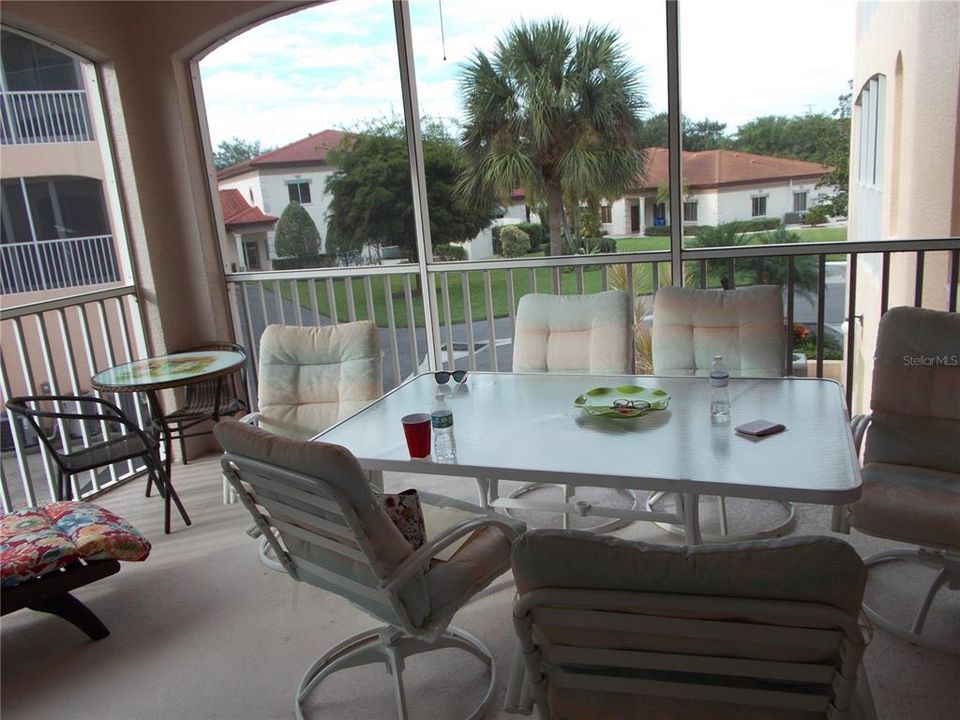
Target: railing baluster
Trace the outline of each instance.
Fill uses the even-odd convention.
[[[608,274],[608,270],[609,266],[606,264],[600,266],[601,278],[601,291],[606,291],[609,289]]]
[[[407,320],[407,325],[409,333],[409,340],[412,353],[412,373],[416,374],[419,368],[419,353],[416,330],[416,319],[412,296],[411,277],[409,274],[403,276],[404,292],[406,306]],[[421,293],[421,298],[425,296],[425,291]]]
[[[447,332],[447,356],[448,370],[455,370],[455,364],[454,342],[451,303],[450,305],[449,273],[445,271],[442,275],[442,289],[444,309],[444,316]]]
[[[320,314],[317,294],[316,283],[314,279],[310,277],[307,281],[308,292],[310,299],[310,305],[313,315],[311,324],[314,326],[320,326]]]
[[[886,252],[881,254],[881,306],[880,311],[881,317],[887,312],[889,305],[890,266],[890,253]]]
[[[401,377],[397,331],[392,293],[392,277],[387,274],[382,277],[385,299],[385,305],[387,316],[389,332],[395,372],[395,384],[398,385],[402,382]]]
[[[24,441],[19,420],[11,411],[5,410],[14,446],[16,460],[20,475],[27,506],[35,506],[37,503],[32,484],[32,478],[25,450]],[[5,403],[14,395],[9,382],[9,377],[6,367],[6,361],[4,356],[0,353],[0,385],[2,385],[3,398]],[[4,510],[6,513],[13,508],[13,500],[6,493],[3,498]],[[29,385],[26,389],[26,394],[33,394]],[[15,331],[18,320],[13,320]]]
[[[469,368],[472,372],[477,370],[475,351],[475,336],[473,324],[473,320],[471,290],[469,279],[469,273],[462,271],[461,276],[462,291],[464,312],[464,317],[467,333],[468,354]]]
[[[537,274],[536,269],[532,268],[529,271],[528,293],[537,293]]]
[[[853,379],[855,344],[856,326],[856,296],[858,253],[851,253],[849,257],[848,274],[849,278],[848,297],[847,342],[847,358],[845,378],[845,392],[848,412],[852,415],[854,414],[853,401]]]
[[[286,312],[283,298],[281,285],[279,280],[274,280],[273,283],[274,303],[276,310],[276,316],[280,324],[287,325]]]
[[[338,325],[339,323],[335,290],[332,278],[327,278],[325,284],[326,288],[329,314],[332,325]],[[387,303],[392,309],[392,298],[388,292],[387,299]]]
[[[492,293],[491,272],[490,270],[483,271],[484,283],[484,288],[488,325],[488,352],[490,356],[490,369],[494,372],[498,371],[495,319]]]
[[[372,320],[376,325],[378,321],[375,315],[375,306],[372,285],[371,276],[364,276],[363,281],[365,293],[367,313],[368,319]]]
[[[345,285],[347,304],[349,322],[356,322],[357,318],[356,307],[353,289],[353,284],[351,275],[345,278]]]
[[[960,288],[960,250],[954,249],[951,254],[951,266],[949,283],[949,299],[948,304],[949,312],[956,312],[958,300],[958,288]]]
[[[115,345],[110,327],[105,302],[99,299],[95,304],[100,325],[100,332],[103,339],[107,358],[107,367],[118,364],[114,349]],[[131,398],[133,402],[135,414],[138,424],[142,427],[146,427],[140,402],[137,394],[133,394]],[[125,343],[126,361],[132,360],[132,354],[129,349],[129,343]],[[122,408],[122,402],[120,394],[114,393],[114,402]],[[127,461],[128,471],[133,471],[132,461]],[[125,326],[122,332],[126,332]],[[151,408],[151,418],[153,409]]]
[[[510,324],[511,344],[516,332],[516,299],[514,281],[514,273],[513,269],[507,269],[506,274],[508,311]],[[512,368],[512,360],[511,362],[511,370]]]
[[[267,310],[265,285],[265,281],[258,281],[256,283],[258,295],[260,302],[260,306],[263,328],[270,324],[268,317]]]
[[[915,280],[914,307],[922,307],[923,301],[923,285],[925,258],[925,251],[921,250],[916,252],[916,267]]]
[[[577,295],[580,296],[584,295],[585,284],[584,281],[584,267],[579,265],[576,269],[576,283]]]
[[[699,273],[700,277],[699,279],[700,289],[707,289],[707,264],[706,260],[699,260]]]
[[[825,293],[826,255],[821,253],[818,257],[817,314],[817,337],[816,360],[816,377],[823,378],[823,368],[825,341]]]
[[[562,295],[562,280],[561,269],[559,266],[553,268],[553,272],[551,273],[553,289],[553,293],[557,295]]]
[[[298,279],[294,279],[289,282],[289,286],[291,294],[291,300],[293,303],[294,319],[297,326],[304,326],[302,308],[302,304],[300,298],[300,282]]]
[[[787,331],[786,370],[785,375],[789,377],[794,375],[793,355],[794,347],[794,293],[795,289],[794,270],[794,258],[790,255],[787,259],[787,287],[786,291],[787,309],[787,321],[786,325]]]
[[[38,393],[33,371],[33,366],[24,334],[21,318],[14,318],[13,323],[14,335],[16,343],[25,385],[26,395],[37,395]],[[33,481],[26,461],[21,464],[21,470],[26,498],[29,506],[34,506],[38,504],[36,495],[33,486]],[[48,497],[52,498],[56,497],[53,480],[54,475],[50,458],[42,446],[40,453],[47,483]]]

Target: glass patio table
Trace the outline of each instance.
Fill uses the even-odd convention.
[[[731,379],[731,422],[712,426],[709,414],[710,388],[706,377],[611,376],[472,372],[458,391],[440,385],[455,418],[456,462],[441,464],[409,457],[401,424],[404,414],[429,411],[438,386],[431,373],[415,376],[363,410],[318,435],[316,439],[349,447],[364,469],[480,478],[484,506],[496,508],[516,507],[682,524],[687,544],[701,543],[698,512],[700,494],[839,505],[858,500],[861,490],[860,473],[841,386],[835,381],[809,378]],[[554,503],[530,504],[536,501],[498,497],[496,479],[679,493],[683,500],[675,513]],[[632,418],[593,417],[574,404],[576,398],[592,388],[632,385],[665,391],[670,397],[669,407]],[[740,436],[734,427],[761,418],[786,425],[786,431],[762,438]]]
[[[94,375],[91,379],[92,386],[101,392],[122,393],[143,392],[147,396],[152,415],[160,425],[166,456],[166,472],[170,476],[171,462],[170,431],[158,397],[159,391],[211,380],[219,380],[236,371],[245,361],[245,355],[234,351],[214,350],[201,350],[150,357],[106,369]],[[219,406],[219,400],[215,400],[214,407]]]

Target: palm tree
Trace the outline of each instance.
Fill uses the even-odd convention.
[[[513,25],[497,43],[491,56],[478,49],[461,71],[460,86],[466,112],[461,143],[469,164],[458,186],[465,197],[483,197],[485,190],[505,196],[517,186],[524,188],[529,204],[545,199],[548,208],[551,254],[561,254],[564,197],[578,202],[618,197],[645,172],[641,116],[647,106],[638,69],[629,61],[617,31],[590,24],[575,34],[564,20],[558,18]]]

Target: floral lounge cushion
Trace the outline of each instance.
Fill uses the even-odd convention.
[[[77,546],[81,558],[92,560],[111,559],[126,561],[143,561],[149,556],[151,544],[139,531],[121,517],[101,507],[87,503],[71,501],[54,502],[44,507],[44,511],[54,520],[59,528],[70,537]]]
[[[0,570],[2,574],[2,588],[11,587],[33,578],[41,577],[79,558],[90,560],[112,559],[142,562],[149,554],[151,546],[144,536],[122,518],[100,507],[83,502],[63,501],[40,507],[16,510],[0,517]]]
[[[77,559],[79,555],[76,545],[40,508],[27,508],[13,511],[0,517],[0,587],[6,588],[15,586],[27,580],[47,574]]]

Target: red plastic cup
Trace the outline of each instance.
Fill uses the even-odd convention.
[[[414,458],[423,458],[430,455],[431,433],[431,416],[426,413],[417,413],[404,416],[402,420],[408,448],[410,456]]]

